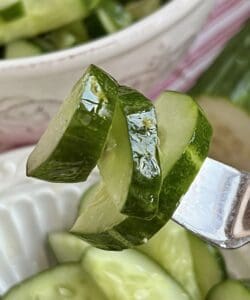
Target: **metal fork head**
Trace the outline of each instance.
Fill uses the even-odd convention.
[[[199,173],[188,191],[183,198],[173,217],[175,221],[202,238],[223,248],[238,248],[250,241],[250,173],[241,172],[233,168],[208,158],[203,165]]]

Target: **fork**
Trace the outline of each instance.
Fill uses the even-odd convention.
[[[187,193],[183,196],[180,204],[172,217],[174,221],[213,244],[223,248],[237,248],[242,246],[250,241],[250,173],[240,171],[214,160],[207,158],[198,174]]]

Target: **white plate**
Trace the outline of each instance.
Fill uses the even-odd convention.
[[[47,248],[46,239],[48,232],[62,230],[70,228],[75,219],[81,193],[97,180],[97,173],[94,172],[90,177],[87,183],[75,184],[52,184],[25,177],[25,166],[28,154],[31,152],[32,148],[28,147],[0,155],[0,261],[0,294],[4,293],[9,287],[35,273],[48,267],[51,262],[51,258]],[[226,251],[225,257],[231,273],[238,277],[250,277],[250,262],[248,258],[249,247],[234,251]]]

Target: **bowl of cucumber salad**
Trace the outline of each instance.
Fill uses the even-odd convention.
[[[185,52],[201,28],[213,6],[214,0],[115,0],[46,0],[41,1],[33,0],[2,0],[0,6],[0,46],[1,50],[0,71],[0,111],[3,115],[0,122],[1,140],[10,147],[14,145],[35,142],[45,128],[48,122],[74,83],[82,75],[82,70],[92,63],[97,64],[110,72],[123,83],[136,88],[145,93],[164,76],[173,69],[177,61]],[[0,141],[0,151],[4,147]],[[11,133],[16,132],[14,139]]]
[[[249,247],[233,250],[223,251],[207,243],[172,221],[171,216],[194,180],[208,154],[212,135],[212,127],[209,119],[194,99],[188,95],[170,91],[163,92],[154,103],[138,90],[122,84],[98,66],[90,65],[77,82],[54,116],[38,143],[34,146],[8,152],[0,156],[0,267],[0,296],[2,300],[58,300],[62,299],[83,300],[174,300],[250,300],[250,294],[249,277],[250,279]]]

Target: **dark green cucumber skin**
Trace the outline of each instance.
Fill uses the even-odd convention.
[[[187,191],[192,182],[196,176],[203,162],[208,154],[210,142],[212,134],[212,127],[207,121],[201,110],[200,109],[197,121],[197,125],[199,122],[199,125],[194,133],[190,143],[186,150],[183,154],[179,160],[177,161],[168,174],[164,179],[161,190],[160,194],[159,203],[159,216],[165,223],[169,220],[179,204],[181,198]],[[192,164],[192,158],[188,149],[192,148],[195,144],[196,153],[199,159],[199,164]],[[176,186],[176,182],[179,182],[178,186]]]
[[[5,8],[1,9],[0,10],[0,18],[2,18],[5,22],[9,22],[22,17],[25,13],[25,9],[22,1],[18,1],[15,3],[13,3]]]
[[[188,149],[194,145],[196,145],[196,150],[202,162],[206,157],[208,152],[210,140],[212,133],[212,129],[202,112],[199,112],[197,123],[201,124],[191,139],[190,145],[186,149],[181,157],[172,168],[172,170],[177,170],[177,172],[171,170],[165,178],[164,178],[160,194],[159,203],[159,213],[151,220],[145,220],[133,217],[129,217],[122,222],[111,229],[99,234],[80,234],[76,232],[72,232],[95,247],[107,250],[117,251],[138,246],[143,244],[162,228],[172,216],[179,203],[181,197],[185,194],[196,175],[200,167],[196,165],[190,164],[190,157]],[[179,182],[178,187],[172,188],[172,182],[176,187],[176,182]],[[201,147],[197,149],[197,144]]]
[[[188,151],[184,151],[182,156],[171,169],[175,170],[177,166],[177,173],[170,170],[169,174],[164,179],[160,194],[159,203],[159,211],[160,213],[151,220],[147,221],[133,217],[129,217],[119,224],[111,229],[99,234],[81,234],[72,232],[92,245],[105,250],[121,250],[144,244],[149,239],[164,226],[171,217],[176,208],[179,203],[181,197],[185,194],[197,173],[199,166],[190,167],[190,162],[191,158]],[[200,150],[196,148],[198,154],[202,162],[206,157],[208,152],[210,140],[212,133],[212,129],[202,112],[199,112],[199,116],[196,123],[201,122],[202,126],[198,126],[197,130],[191,139],[190,146],[200,144]],[[179,182],[178,187],[172,189],[172,183],[175,183]],[[183,170],[181,174],[179,173],[181,169]],[[188,145],[187,150],[190,149]]]
[[[205,95],[214,97],[214,98],[218,97],[228,99],[233,103],[241,107],[250,114],[250,60],[249,56],[250,50],[250,21],[248,21],[240,32],[231,39],[222,52],[214,62],[208,69],[199,79],[195,85],[190,91],[190,94],[196,97]]]
[[[71,231],[75,235],[84,240],[93,246],[101,249],[106,250],[118,251],[134,247],[138,245],[142,245],[166,224],[156,217],[152,220],[147,221],[145,220],[133,217],[128,217],[124,221],[110,229],[98,234],[91,234],[79,233]]]
[[[158,144],[158,132],[156,111],[151,101],[137,91],[127,87],[121,86],[118,92],[118,101],[127,124],[128,136],[131,150],[133,165],[132,178],[127,197],[127,201],[121,211],[125,215],[137,217],[145,219],[151,219],[156,215],[158,208],[159,193],[161,186],[162,178],[162,174],[160,166],[160,162]]]
[[[91,65],[86,72],[82,79],[77,83],[72,92],[79,98],[79,106],[72,118],[71,125],[64,134],[64,138],[60,141],[54,151],[46,161],[31,173],[27,171],[27,175],[51,182],[81,182],[86,180],[90,173],[96,165],[105,145],[108,133],[111,126],[113,113],[115,109],[118,85],[116,81],[106,73],[95,66]],[[95,89],[99,89],[105,98],[100,97],[100,92],[92,90],[89,84],[93,84]]]

